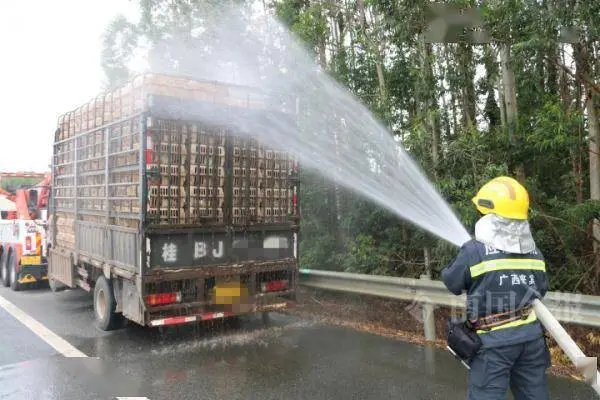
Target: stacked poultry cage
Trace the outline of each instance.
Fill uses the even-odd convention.
[[[200,110],[207,105],[224,109],[231,113],[250,109],[268,111],[272,106],[258,90],[219,83],[199,81],[182,77],[148,74],[136,78],[122,87],[95,99],[60,117],[55,139],[53,197],[56,222],[61,228],[55,239],[59,245],[74,246],[76,221],[139,229],[141,220],[156,225],[216,225],[285,224],[296,218],[297,164],[290,154],[272,149],[249,132],[241,133],[237,126],[204,118],[200,111],[186,116],[154,112],[153,104],[169,102],[176,108],[184,102],[188,108]]]

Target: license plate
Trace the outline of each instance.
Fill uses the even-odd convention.
[[[21,259],[21,265],[40,265],[41,263],[41,256],[22,256]]]
[[[214,288],[215,303],[219,305],[229,305],[236,304],[240,303],[241,299],[247,296],[247,289],[238,281],[229,282],[217,283]]]

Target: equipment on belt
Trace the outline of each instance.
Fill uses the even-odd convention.
[[[448,325],[447,349],[468,369],[470,369],[469,363],[476,355],[482,345],[482,341],[478,335],[473,329],[472,325],[469,321],[465,321],[450,319]]]
[[[490,214],[495,214],[505,218],[519,220],[527,220],[528,216],[529,200],[529,196],[527,191],[519,182],[512,178],[503,176],[493,179],[481,187],[478,193],[472,200],[478,210],[485,215]]]
[[[488,331],[492,329],[514,321],[527,319],[532,310],[531,304],[519,309],[478,318],[477,320],[465,321],[451,319],[448,324],[448,328],[447,349],[468,369],[470,369],[469,363],[475,356],[482,345],[482,341],[476,332],[481,330]]]

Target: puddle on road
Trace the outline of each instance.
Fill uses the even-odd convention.
[[[161,346],[159,349],[152,349],[150,354],[159,356],[164,355],[168,355],[179,352],[188,352],[196,350],[206,350],[225,349],[230,347],[250,345],[261,347],[266,347],[274,340],[281,337],[285,332],[289,330],[310,328],[317,323],[309,321],[298,321],[281,326],[273,326],[246,331],[239,331],[231,333],[219,334],[208,337],[177,344]]]
[[[77,347],[90,356],[121,361],[134,360],[141,356],[150,355],[158,357],[175,354],[185,354],[196,351],[225,350],[232,347],[237,348],[244,346],[266,347],[270,342],[274,342],[286,332],[305,329],[320,324],[316,322],[297,319],[282,315],[273,315],[271,321],[267,326],[263,325],[260,319],[253,316],[247,316],[236,322],[222,320],[212,323],[190,324],[159,328],[148,328],[131,324],[125,328],[91,338],[68,338],[75,343],[79,343]]]

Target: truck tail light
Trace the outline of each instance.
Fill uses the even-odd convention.
[[[287,290],[289,286],[289,282],[286,280],[276,280],[278,281],[263,282],[261,285],[262,292],[278,292]]]
[[[42,237],[40,233],[37,233],[36,236],[36,243],[35,248],[36,254],[40,254],[41,256],[42,250]]]
[[[146,148],[145,152],[146,162],[147,165],[152,164],[154,160],[154,146],[152,137],[152,133],[151,129],[148,129],[146,133]]]
[[[147,305],[152,306],[165,305],[174,303],[178,303],[182,301],[182,297],[181,292],[173,292],[169,293],[160,293],[147,295],[145,299]]]

